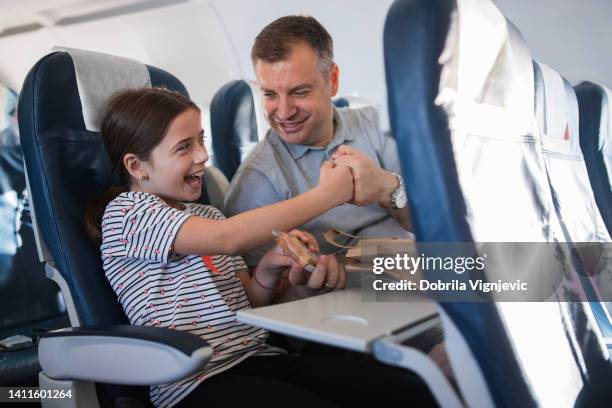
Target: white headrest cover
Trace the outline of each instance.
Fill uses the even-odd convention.
[[[580,156],[582,155],[579,138],[579,116],[577,100],[573,89],[556,71],[545,64],[536,62],[542,73],[542,83],[536,84],[537,97],[538,101],[536,112],[540,129],[548,138],[543,139],[545,147],[549,150],[570,153]]]
[[[67,52],[72,59],[75,67],[76,80],[82,107],[82,111],[86,129],[92,131],[99,131],[99,125],[100,115],[104,108],[106,102],[110,96],[121,90],[147,87],[151,87],[151,82],[148,70],[144,64],[130,59],[89,51],[58,47],[53,50]]]
[[[520,32],[506,19],[493,2],[486,0],[459,0],[440,60],[442,67],[439,91],[436,103],[445,106],[449,112],[457,111],[461,106],[476,104],[484,105],[503,110],[506,116],[512,118],[510,124],[516,132],[524,134],[530,133],[533,128],[533,73],[530,53]],[[500,128],[498,121],[491,129]],[[481,115],[479,122],[483,119]]]

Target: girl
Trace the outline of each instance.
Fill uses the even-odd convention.
[[[333,256],[321,255],[313,273],[308,277],[297,264],[276,248],[270,251],[251,274],[238,254],[269,243],[272,229],[290,230],[334,207],[352,199],[353,187],[351,174],[347,167],[322,164],[318,186],[298,197],[226,219],[215,207],[186,203],[199,199],[207,153],[204,146],[199,109],[194,103],[177,93],[163,89],[141,89],[122,92],[111,98],[101,124],[101,135],[112,164],[124,186],[112,188],[86,211],[86,227],[91,236],[100,242],[105,273],[132,324],[156,326],[189,331],[206,339],[215,351],[202,372],[176,383],[151,386],[150,396],[154,406],[167,407],[177,404],[210,406],[229,405],[266,401],[266,406],[273,406],[290,395],[298,406],[329,406],[364,400],[363,392],[354,392],[352,381],[344,381],[344,389],[333,376],[345,376],[350,373],[357,382],[372,383],[369,375],[379,375],[382,381],[389,381],[382,366],[370,367],[367,378],[363,368],[347,367],[347,361],[322,361],[286,355],[285,351],[266,345],[267,331],[236,321],[235,313],[240,309],[269,304],[274,296],[286,288],[279,285],[282,275],[288,271],[290,281],[296,284],[304,283],[311,289],[345,287],[345,275]],[[308,233],[293,231],[314,251],[318,250],[316,242]],[[269,399],[271,392],[278,398]]]

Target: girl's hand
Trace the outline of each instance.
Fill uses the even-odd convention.
[[[298,263],[290,257],[283,254],[282,248],[277,245],[266,253],[259,263],[253,274],[259,282],[267,288],[274,288],[284,273],[288,271],[289,276],[297,276],[302,272],[306,273]],[[296,237],[306,245],[310,251],[318,254],[320,250],[318,243],[311,233],[295,229],[288,233]]]
[[[275,288],[284,272],[289,271],[289,275],[294,274],[298,274],[302,269],[300,265],[290,257],[283,254],[282,249],[277,245],[263,256],[253,274],[253,278],[265,288]]]
[[[330,198],[335,205],[340,205],[350,201],[353,199],[353,177],[350,169],[346,166],[333,166],[329,161],[325,161],[321,167],[319,181],[319,187],[323,188],[325,192],[331,196]]]
[[[289,282],[294,286],[303,286],[312,291],[340,289],[346,287],[346,272],[342,264],[338,263],[335,255],[320,255],[316,266],[313,272],[309,273],[299,268],[295,269],[292,268],[289,274]]]

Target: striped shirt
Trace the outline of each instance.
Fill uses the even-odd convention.
[[[213,355],[203,370],[179,382],[152,386],[150,391],[151,402],[157,407],[170,407],[176,404],[207,378],[226,370],[252,355],[269,355],[282,354],[283,350],[271,347],[265,343],[268,333],[264,330],[236,321],[236,311],[251,307],[245,291],[235,272],[248,269],[240,256],[218,255],[205,256],[193,255],[179,255],[172,252],[172,246],[176,236],[183,223],[193,215],[219,220],[225,218],[215,207],[196,204],[184,204],[184,210],[172,208],[158,197],[144,192],[124,192],[108,204],[102,219],[102,241],[101,250],[104,270],[131,324],[163,327],[191,332],[207,340],[213,348]]]

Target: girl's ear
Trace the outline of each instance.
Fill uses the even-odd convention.
[[[148,176],[148,175],[143,162],[135,155],[131,153],[125,155],[123,159],[123,163],[125,167],[131,176],[138,180],[145,180]]]

